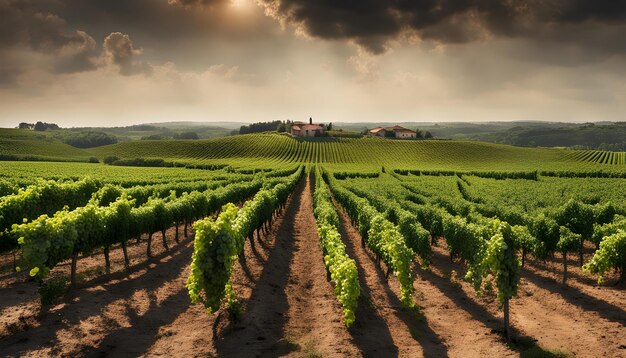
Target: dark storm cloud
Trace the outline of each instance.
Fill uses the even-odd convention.
[[[608,21],[614,21],[618,22],[626,20],[626,3],[618,0],[596,0],[592,1],[586,0],[562,0],[557,2],[557,9],[551,8],[556,14],[557,21],[568,22],[581,22],[589,20]]]
[[[77,42],[69,46],[64,47],[58,55],[54,58],[52,71],[56,73],[71,73],[92,70],[98,67],[98,63],[96,51],[97,46],[95,40],[88,34],[82,31],[77,31],[78,36],[82,38],[82,41]]]
[[[173,5],[192,6],[218,6],[226,4],[230,1],[228,0],[168,0],[168,3]]]
[[[0,88],[7,86],[15,82],[16,78],[21,74],[22,68],[16,65],[19,62],[12,58],[11,58],[10,54],[7,54],[0,51]]]
[[[397,38],[404,30],[413,31],[421,38],[446,43],[462,43],[491,36],[522,37],[540,39],[544,32],[549,32],[567,25],[584,25],[590,22],[600,23],[607,26],[622,25],[626,17],[626,2],[611,0],[554,0],[550,1],[532,0],[525,1],[477,0],[322,0],[315,1],[301,0],[261,0],[271,15],[281,21],[301,27],[311,36],[326,39],[353,41],[374,53],[384,52],[387,41]],[[577,40],[580,31],[570,28],[570,32],[564,35],[562,40],[585,46],[593,44]],[[619,43],[614,43],[606,50],[622,52],[623,46]]]
[[[92,69],[96,67],[95,55],[96,47],[95,41],[88,33],[72,28],[63,18],[34,6],[38,3],[22,0],[0,0],[0,50],[3,58],[12,58],[9,54],[12,50],[25,48],[56,57],[52,65],[54,72],[78,72]],[[10,68],[16,75],[24,64],[16,63],[5,63],[2,68]],[[15,74],[9,77],[15,79]]]
[[[385,43],[389,37],[396,36],[402,27],[390,2],[377,0],[340,1],[322,0],[312,2],[301,0],[261,0],[267,9],[268,13],[280,20],[303,26],[308,34],[315,37],[326,39],[350,39],[375,52],[383,52]]]
[[[78,28],[84,28],[82,24],[75,24],[74,18],[65,19],[72,14],[73,1],[41,0],[37,1],[25,0],[0,0],[0,57],[2,61],[0,68],[0,83],[5,85],[15,82],[19,75],[35,65],[16,55],[19,51],[30,50],[48,58],[43,69],[53,73],[72,73],[93,70],[106,65],[118,66],[120,74],[127,76],[135,74],[150,74],[152,69],[149,64],[137,60],[137,56],[141,54],[142,50],[134,47],[129,35],[100,28],[96,31],[103,42],[97,43],[91,35]],[[130,4],[139,2],[128,1],[126,5],[111,1],[101,5],[109,11],[99,11],[100,15],[113,14],[129,19],[125,16],[140,16],[141,12],[151,9],[147,3],[137,7]],[[87,23],[97,18],[96,13],[86,13],[94,17],[85,19]],[[172,7],[165,2],[165,7]],[[106,33],[101,36],[100,31]]]

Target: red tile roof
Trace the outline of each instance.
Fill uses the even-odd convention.
[[[397,131],[402,132],[408,132],[415,133],[415,132],[409,129],[402,127],[398,125],[396,125],[392,127],[388,127],[387,130]]]
[[[324,128],[321,125],[317,124],[306,124],[301,126],[303,130],[320,130]]]
[[[381,130],[397,132],[412,133],[416,133],[416,132],[398,125],[396,125],[392,127],[379,127],[373,128],[368,131],[370,133],[376,134],[380,132]]]

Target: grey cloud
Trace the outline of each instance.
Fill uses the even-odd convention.
[[[17,78],[22,72],[22,68],[16,64],[20,63],[10,54],[5,52],[0,51],[0,88],[11,85]]]
[[[168,3],[172,5],[189,6],[218,6],[226,4],[228,4],[229,0],[168,0]]]
[[[269,14],[277,19],[303,27],[309,35],[326,39],[350,39],[374,52],[383,52],[385,43],[389,37],[397,35],[401,29],[401,25],[398,20],[397,15],[387,1],[371,0],[348,1],[321,0],[312,2],[301,0],[262,0]]]
[[[54,14],[40,10],[33,6],[29,1],[11,0],[0,0],[0,46],[4,48],[19,45],[26,45],[37,51],[55,52],[59,51],[66,46],[80,46],[89,40],[86,33],[70,28],[64,19]]]
[[[86,71],[96,69],[98,66],[98,61],[96,53],[96,41],[86,33],[82,31],[77,31],[78,36],[83,40],[74,42],[73,42],[62,47],[59,52],[59,55],[54,59],[53,72],[58,73],[69,73]]]
[[[592,1],[586,0],[562,0],[556,1],[557,5],[551,9],[556,13],[555,17],[557,21],[570,22],[582,22],[590,20],[605,21],[610,21],[621,22],[626,20],[626,5],[623,1],[607,0],[596,0]]]
[[[119,66],[120,74],[127,76],[141,73],[148,74],[152,71],[150,65],[144,62],[135,61],[136,56],[141,54],[142,50],[134,48],[133,43],[129,35],[118,32],[113,32],[106,37],[103,44],[103,57],[107,63]]]
[[[303,28],[310,36],[324,39],[353,41],[373,53],[384,52],[387,42],[396,38],[404,31],[415,32],[420,38],[445,43],[463,43],[491,36],[520,37],[540,40],[545,32],[574,24],[582,26],[592,21],[607,27],[623,24],[626,17],[626,2],[610,0],[553,0],[549,1],[535,0],[518,1],[514,0],[400,0],[320,0],[316,1],[298,0],[260,0],[270,15],[281,21]],[[594,45],[578,38],[579,31],[568,32],[563,40],[582,47]],[[623,40],[605,46],[604,51],[623,52]]]
[[[24,0],[0,0],[0,52],[4,53],[5,57],[11,57],[6,55],[13,48],[29,48],[35,51],[54,56],[53,66],[55,72],[79,72],[95,68],[96,47],[94,39],[85,32],[71,28],[64,19],[52,13],[38,9],[32,2]],[[20,63],[4,64],[4,68],[10,68],[17,73],[25,64]]]

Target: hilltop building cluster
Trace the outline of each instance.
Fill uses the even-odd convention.
[[[340,136],[345,136],[350,135],[358,137],[365,135],[373,137],[377,137],[403,139],[429,139],[433,137],[428,131],[423,133],[419,129],[415,131],[398,125],[395,125],[390,127],[378,127],[370,129],[366,129],[362,132],[353,132],[349,134],[344,134],[341,129],[338,131]],[[287,131],[294,137],[301,137],[305,138],[318,137],[324,137],[332,134],[333,136],[338,133],[330,132],[332,124],[327,125],[313,122],[312,118],[309,118],[308,123],[297,121],[288,123]]]
[[[303,122],[294,122],[291,126],[291,132],[292,136],[303,137],[322,137],[326,135],[326,128],[323,124],[319,124],[313,123],[312,118],[310,118],[308,124]]]
[[[392,127],[378,127],[368,130],[367,134],[370,136],[379,137],[407,138],[417,138],[417,132],[400,126],[396,125]]]

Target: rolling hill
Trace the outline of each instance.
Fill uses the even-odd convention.
[[[267,133],[243,135],[203,140],[162,140],[125,142],[89,149],[78,149],[49,137],[42,137],[33,132],[5,129],[0,132],[0,155],[7,159],[66,161],[86,161],[93,156],[101,161],[108,156],[114,156],[122,159],[145,158],[157,158],[172,162],[187,163],[212,163],[246,167],[258,167],[287,162],[326,163],[339,169],[364,166],[398,168],[418,168],[428,170],[517,170],[626,171],[626,153],[594,151],[584,151],[544,148],[529,148],[475,141],[451,140],[420,140],[414,141],[373,138],[334,138],[296,139],[284,134]]]

